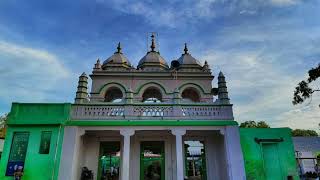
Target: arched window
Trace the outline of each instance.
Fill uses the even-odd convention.
[[[200,102],[200,96],[198,92],[195,88],[190,88],[192,87],[188,88],[187,88],[183,91],[181,96],[182,96],[183,101],[188,102]]]
[[[154,87],[151,87],[147,88],[144,92],[142,96],[142,102],[146,102],[150,103],[151,102],[162,102],[162,95],[159,89]]]
[[[123,98],[123,94],[121,90],[117,87],[113,87],[109,88],[106,92],[105,98],[105,102],[121,102]]]

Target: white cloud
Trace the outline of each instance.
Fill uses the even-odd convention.
[[[58,94],[64,91],[63,85],[70,81],[71,72],[63,65],[57,56],[47,51],[23,46],[4,41],[0,41],[0,64],[1,62],[0,72],[1,76],[0,81],[0,93],[1,95],[0,100],[9,106],[12,101],[27,102],[35,102],[44,101],[47,99],[57,100],[61,99]]]
[[[299,3],[299,0],[270,0],[271,4],[275,5],[276,6],[286,6],[293,5]]]
[[[304,27],[298,28],[292,28],[296,22],[289,19],[286,22],[279,18],[277,24],[269,21],[254,25],[243,24],[239,26],[225,28],[218,34],[214,40],[215,44],[207,50],[206,54],[200,58],[208,61],[216,75],[221,70],[224,72],[234,109],[235,119],[241,122],[248,120],[265,120],[274,127],[278,127],[282,126],[296,128],[306,128],[315,129],[320,121],[320,117],[319,98],[313,100],[308,109],[304,109],[305,104],[301,106],[295,106],[291,103],[294,89],[298,82],[304,79],[308,70],[320,62],[312,57],[320,54],[320,49],[316,42],[320,42],[319,27],[308,27],[307,32]]]
[[[175,28],[187,25],[198,23],[201,21],[207,21],[216,18],[234,15],[254,15],[262,11],[268,7],[272,7],[274,6],[279,7],[286,6],[290,6],[298,4],[299,0],[269,0],[265,1],[257,0],[227,0],[199,0],[185,1],[183,2],[175,0],[167,1],[162,1],[161,3],[153,2],[149,0],[139,1],[131,1],[129,4],[128,1],[120,0],[96,0],[96,2],[101,4],[105,4],[123,13],[137,15],[145,18],[147,22],[153,25],[158,26],[164,26],[172,28]]]
[[[278,127],[284,126],[287,126],[288,124],[292,124],[291,128],[298,129],[310,129],[318,131],[320,130],[320,127],[318,126],[320,122],[320,108],[319,106],[320,98],[315,98],[311,103],[307,105],[305,104],[299,106],[294,108],[294,109],[289,110],[282,113],[278,116],[276,118],[276,122],[278,122],[273,124]]]

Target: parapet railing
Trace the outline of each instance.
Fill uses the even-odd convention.
[[[126,119],[149,119],[147,120],[156,119],[176,119],[180,120],[181,119],[186,120],[190,119],[215,120],[233,120],[232,106],[230,105],[201,104],[150,104],[143,103],[141,104],[80,104],[73,104],[71,108],[71,120],[103,120]]]

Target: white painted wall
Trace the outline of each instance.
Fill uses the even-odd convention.
[[[238,127],[185,127],[193,130],[187,130],[187,134],[182,138],[185,140],[202,140],[205,142],[207,166],[207,174],[208,180],[244,180],[245,176],[243,160],[238,129]],[[116,135],[114,133],[115,131],[119,132],[119,127],[86,127],[82,128],[76,127],[66,127],[65,130],[61,162],[60,167],[59,180],[79,180],[81,172],[81,167],[85,166],[94,173],[94,180],[97,177],[100,142],[107,141],[120,141],[123,148],[123,139],[120,134]],[[176,180],[176,147],[175,136],[169,131],[173,127],[133,127],[136,129],[135,134],[131,136],[130,153],[130,180],[140,180],[140,145],[141,141],[165,141],[165,172],[166,180]],[[219,134],[221,131],[224,135]],[[153,128],[155,129],[150,131]]]
[[[237,126],[227,126],[226,128],[225,126],[224,139],[225,149],[227,160],[227,165],[229,180],[245,180],[246,178],[244,164],[243,155],[240,143],[239,127]]]
[[[79,175],[79,159],[80,149],[84,149],[82,148],[81,147],[81,136],[82,136],[84,132],[83,130],[78,128],[79,127],[65,127],[64,132],[64,137],[62,147],[62,153],[60,162],[59,175],[59,180],[69,180],[78,179]]]

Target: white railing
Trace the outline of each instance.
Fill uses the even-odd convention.
[[[116,119],[146,119],[150,120],[155,119],[194,119],[227,120],[233,120],[232,105],[223,105],[201,104],[197,105],[177,104],[134,104],[130,105],[128,104],[114,105],[92,104],[73,104],[71,111],[71,119],[76,120],[109,120]]]

